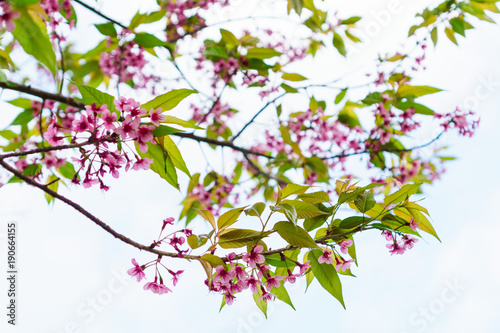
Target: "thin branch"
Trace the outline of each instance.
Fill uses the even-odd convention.
[[[276,181],[279,185],[286,185],[290,183],[286,181],[278,177],[277,177],[265,172],[258,167],[245,153],[244,156],[244,157],[250,165],[258,174],[263,176],[268,179],[272,179]]]
[[[83,2],[79,0],[72,0],[75,2],[79,4],[89,10],[93,12],[99,16],[119,26],[124,29],[128,30],[128,27],[117,21],[109,17],[97,10]]]
[[[72,144],[56,146],[52,146],[39,148],[25,151],[16,152],[0,155],[0,159],[3,159],[12,157],[16,157],[25,156],[38,153],[42,153],[51,151],[69,149],[82,147],[88,145],[95,144],[96,142],[97,141],[92,141],[90,140],[85,142],[76,144]]]
[[[281,94],[272,100],[267,102],[243,127],[238,133],[231,138],[231,140],[232,142],[238,138],[246,129],[250,124],[254,122],[257,117],[270,105],[274,103],[279,99],[283,97],[288,93],[286,92]]]
[[[392,149],[388,148],[386,149],[382,149],[375,152],[390,152],[394,153],[401,152],[407,152],[427,147],[439,139],[445,132],[446,131],[442,131],[442,132],[430,141],[421,145],[403,149]],[[374,151],[360,151],[358,152],[343,154],[332,156],[320,158],[323,160],[333,159],[338,158],[349,157],[351,156],[371,153]]]

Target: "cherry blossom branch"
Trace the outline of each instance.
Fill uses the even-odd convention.
[[[11,153],[0,155],[0,159],[5,159],[5,158],[25,156],[38,153],[42,153],[51,151],[68,149],[77,148],[97,143],[102,141],[98,141],[88,140],[88,141],[81,143],[55,146],[51,146],[34,149],[30,150]]]
[[[175,258],[179,258],[179,254],[157,250],[148,246],[138,243],[123,235],[117,232],[108,225],[76,203],[52,190],[46,186],[39,183],[28,177],[21,172],[15,169],[3,160],[7,157],[5,156],[0,156],[0,165],[8,171],[28,184],[33,186],[41,190],[55,198],[62,201],[73,208],[116,238],[124,242],[141,250],[164,256]],[[187,259],[199,259],[199,256],[184,255],[182,258]]]
[[[84,109],[85,103],[76,100],[70,97],[63,96],[59,94],[51,93],[27,86],[22,85],[11,82],[0,82],[0,88],[12,90],[24,93],[46,99],[57,101],[67,105],[75,107],[80,109]],[[190,133],[179,132],[177,133],[172,133],[171,135],[194,140],[199,142],[203,142],[223,147],[228,147],[236,151],[240,151],[244,154],[254,155],[264,157],[271,159],[273,156],[262,153],[234,145],[232,142],[226,141],[220,141],[216,139],[203,137]]]
[[[70,97],[67,97],[60,94],[52,93],[33,88],[31,86],[21,85],[13,82],[7,81],[9,82],[0,82],[0,88],[16,91],[39,97],[45,99],[57,101],[67,105],[75,107],[80,109],[84,109],[85,105],[84,103],[76,100]]]

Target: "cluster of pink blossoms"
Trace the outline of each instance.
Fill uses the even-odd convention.
[[[397,240],[396,235],[389,231],[383,231],[382,234],[390,243],[386,245],[391,255],[398,254],[404,254],[406,250],[412,249],[414,245],[418,240],[418,239],[409,235],[402,235],[400,240]],[[417,225],[412,218],[412,222],[410,222],[410,227],[416,231]]]
[[[63,15],[67,22],[70,19],[73,13],[73,9],[69,0],[57,1],[59,0],[41,0],[40,4],[49,18],[47,22],[52,31],[51,34],[52,39],[57,39],[60,41],[65,41],[65,39],[60,32],[57,31],[57,29],[63,22]],[[72,20],[68,22],[70,29],[74,28],[75,22]]]
[[[0,15],[0,27],[5,25],[6,30],[10,32],[14,31],[15,29],[15,25],[14,20],[20,17],[20,13],[13,10],[9,2],[1,2],[0,7],[2,12]]]
[[[324,249],[323,253],[318,259],[318,263],[334,264],[336,271],[345,271],[351,268],[351,264],[355,261],[352,259],[347,260],[338,254],[334,254],[332,250],[328,249]],[[353,246],[353,242],[350,238],[342,241],[338,242],[340,249],[343,254],[348,254],[348,247]],[[333,263],[335,258],[335,264]]]
[[[193,111],[192,119],[196,121],[198,125],[199,124],[209,124],[208,130],[212,131],[218,136],[222,135],[228,128],[227,121],[233,117],[236,111],[231,109],[228,104],[224,104],[219,101],[213,105],[210,110],[205,113],[203,109],[196,106],[192,104],[190,106]]]
[[[146,60],[144,58],[144,51],[142,47],[132,42],[128,42],[108,53],[101,53],[99,62],[99,66],[104,75],[110,77],[114,75],[118,76],[119,82],[124,82],[137,76],[139,78],[144,79],[142,72],[143,69],[146,64]]]
[[[164,6],[168,21],[166,32],[168,41],[176,40],[188,35],[192,35],[206,26],[205,21],[206,20],[199,15],[199,9],[208,9],[212,6],[217,4],[221,6],[225,6],[229,5],[229,0],[182,0],[178,1],[167,1]]]
[[[179,277],[184,271],[182,270],[174,271],[168,268],[161,262],[163,256],[158,256],[158,258],[140,266],[135,259],[132,259],[133,267],[126,272],[132,277],[136,279],[139,283],[141,280],[146,278],[145,269],[149,267],[154,267],[155,275],[153,282],[147,282],[144,286],[143,290],[150,290],[154,293],[161,295],[172,291],[165,285],[160,269],[166,270],[172,277],[173,286],[175,287],[178,282]],[[185,237],[176,235],[182,232],[186,237],[192,234],[191,230],[187,229],[174,232],[164,237],[161,236],[167,225],[173,225],[175,220],[173,217],[169,217],[164,219],[158,240],[153,241],[150,248],[154,248],[160,246],[164,242],[168,243],[178,254],[181,258],[188,250],[179,249],[185,241]]]
[[[123,97],[114,101],[117,111],[121,112],[122,118],[118,120],[118,114],[109,110],[106,104],[99,107],[95,104],[85,107],[85,112],[81,114],[79,118],[74,118],[70,123],[67,119],[64,127],[59,124],[55,114],[43,136],[52,146],[64,145],[65,134],[69,131],[76,134],[71,138],[71,143],[76,143],[85,138],[96,144],[90,151],[80,147],[81,158],[72,158],[81,165],[73,179],[73,183],[80,184],[79,175],[80,171],[85,170],[85,175],[82,185],[86,188],[99,183],[104,190],[109,190],[108,186],[104,185],[102,178],[105,173],[109,173],[115,178],[119,178],[119,171],[124,165],[126,172],[130,167],[134,170],[148,170],[153,160],[148,158],[140,158],[135,155],[135,163],[123,149],[111,149],[108,144],[131,141],[135,142],[142,153],[146,153],[148,149],[148,144],[156,144],[152,131],[165,119],[161,108],[148,110],[140,107],[140,102]],[[141,119],[149,116],[150,123],[141,123]],[[84,138],[80,134],[85,134]]]
[[[460,135],[472,137],[475,131],[478,126],[480,121],[473,111],[466,112],[457,107],[455,111],[450,113],[442,114],[435,113],[434,117],[438,119],[442,119],[443,121],[441,125],[445,131],[452,129],[457,129]]]
[[[192,189],[190,193],[188,193],[187,197],[196,197],[200,205],[200,209],[206,209],[210,211],[213,215],[218,216],[220,215],[220,210],[225,204],[229,202],[230,195],[234,188],[234,184],[226,177],[221,177],[218,182],[217,182],[211,187],[207,189],[203,184],[199,184]],[[236,194],[232,200],[232,204],[235,205],[239,202],[239,194]],[[217,201],[217,205],[213,204]]]
[[[272,273],[269,266],[265,264],[265,257],[261,254],[263,251],[263,245],[257,245],[250,252],[243,255],[242,260],[247,266],[235,262],[236,253],[227,254],[227,259],[230,265],[220,265],[216,267],[216,272],[212,284],[208,285],[208,280],[205,281],[206,285],[213,291],[223,294],[226,304],[231,305],[235,298],[235,294],[242,292],[244,290],[249,289],[254,293],[263,292],[258,301],[268,301],[273,299],[276,295],[270,292],[274,287],[279,288],[282,282],[294,283],[297,277],[300,277],[310,268],[309,261],[302,264],[299,262],[294,262],[298,266],[300,271],[297,275],[292,273],[294,267],[287,269],[288,276],[276,275]],[[251,270],[249,274],[247,268]]]

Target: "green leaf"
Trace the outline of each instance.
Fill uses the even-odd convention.
[[[345,310],[345,306],[342,293],[342,288],[341,283],[336,270],[332,264],[320,263],[319,264],[318,259],[323,253],[322,251],[315,249],[310,251],[308,255],[308,259],[310,260],[312,271],[317,279],[323,287],[326,290],[340,302]]]
[[[206,58],[212,60],[217,61],[221,59],[227,59],[228,57],[226,53],[226,49],[220,46],[210,46],[205,49],[203,55]]]
[[[153,163],[150,165],[150,169],[164,179],[170,184],[174,187],[179,190],[179,186],[177,180],[177,175],[175,167],[171,158],[163,148],[160,144],[152,144],[151,142],[147,142],[148,150],[146,153],[142,153],[139,149],[136,143],[136,149],[138,153],[142,158],[146,157],[147,158],[153,159]]]
[[[239,248],[248,245],[256,244],[258,240],[265,237],[272,232],[264,232],[247,229],[226,229],[219,235],[219,239],[218,243],[220,247],[227,249],[232,248]]]
[[[66,164],[58,168],[59,173],[64,177],[68,179],[72,179],[76,173],[76,172],[73,165],[69,162],[66,162]]]
[[[288,93],[297,93],[298,91],[299,90],[295,88],[288,85],[284,83],[283,82],[280,86]]]
[[[279,222],[274,225],[273,229],[278,232],[281,237],[290,244],[296,246],[303,248],[319,248],[315,241],[313,239],[305,230],[298,226],[296,226],[292,223],[288,222]]]
[[[152,108],[156,110],[157,108],[161,107],[163,111],[167,111],[172,109],[177,106],[180,102],[190,95],[198,91],[187,89],[180,89],[176,90],[173,90],[161,95],[146,103],[141,106],[149,111]]]
[[[404,86],[400,86],[397,92],[399,96],[403,97],[410,96],[418,97],[430,94],[434,94],[443,90],[438,88],[427,86],[418,86],[402,85]]]
[[[258,59],[262,60],[270,58],[277,56],[281,56],[279,55],[283,54],[271,48],[254,47],[254,48],[249,49],[246,56],[244,57],[247,59]]]
[[[285,200],[280,203],[280,205],[287,204],[288,204],[292,206],[296,209],[297,214],[297,218],[301,219],[306,218],[312,218],[321,215],[330,215],[330,214],[321,210],[315,206],[306,202],[301,201],[297,200]]]
[[[353,216],[345,219],[340,223],[339,227],[343,229],[350,229],[358,227],[358,226],[367,222],[371,219],[368,218],[363,216]]]
[[[352,16],[354,17],[347,18],[349,19],[341,20],[340,24],[353,24],[359,21],[360,19],[361,21],[361,17],[357,16]]]
[[[437,27],[434,27],[431,32],[431,38],[434,45],[435,46],[437,45],[438,37],[438,32]]]
[[[403,201],[408,197],[416,193],[421,184],[422,183],[419,183],[415,184],[407,184],[402,187],[402,188],[390,195],[385,197],[384,202],[385,205],[395,204]]]
[[[283,212],[287,219],[295,225],[297,225],[297,213],[295,208],[289,204],[288,204],[284,203],[286,204],[281,204],[276,206],[275,208],[279,208],[279,211]]]
[[[46,25],[42,17],[34,10],[30,10],[30,8],[18,7],[14,9],[21,14],[19,18],[15,20],[15,29],[12,33],[16,41],[21,45],[25,52],[33,56],[41,63],[47,67],[55,76],[56,72],[56,56],[46,29]]]
[[[280,300],[289,305],[295,310],[296,310],[294,307],[289,295],[283,283],[281,283],[280,287],[274,287],[271,289],[271,293],[272,293]]]
[[[302,81],[307,80],[307,78],[299,74],[293,73],[283,73],[282,78],[283,80],[292,81]]]
[[[115,37],[117,36],[117,33],[116,28],[115,28],[113,23],[109,22],[108,23],[100,24],[95,24],[95,26],[99,31],[102,34],[106,36],[110,36]]]
[[[47,184],[46,182],[48,189],[49,189],[55,192],[57,192],[59,183],[58,180],[60,178],[56,177],[58,176],[52,175],[47,178]],[[51,204],[50,203],[55,201],[55,198],[49,194],[45,192],[45,196],[47,203]]]
[[[42,0],[12,0],[11,2],[19,6],[27,6],[35,4],[40,2]]]
[[[230,47],[233,47],[239,45],[239,41],[232,32],[229,31],[224,29],[220,29],[221,37],[223,42]]]
[[[338,121],[343,124],[349,127],[349,128],[353,128],[360,125],[359,119],[354,111],[354,107],[351,105],[347,105],[346,103],[346,106],[339,112],[338,117]]]
[[[451,24],[453,31],[465,37],[465,23],[463,19],[464,18],[458,18],[458,17],[450,20],[449,23]]]
[[[34,117],[33,116],[33,111],[29,109],[19,113],[17,117],[12,121],[11,125],[25,125],[29,123]]]
[[[376,202],[374,199],[373,195],[371,192],[367,191],[358,195],[354,201],[355,204],[358,209],[359,212],[364,213],[369,210],[375,206]]]
[[[322,216],[317,216],[309,219],[305,219],[304,222],[304,229],[307,231],[311,231],[322,226],[326,221],[329,217],[328,215],[320,215]]]
[[[345,57],[346,55],[346,51],[344,42],[342,38],[338,33],[334,32],[333,40],[333,44],[340,54]]]
[[[249,208],[244,211],[247,216],[256,216],[260,217],[266,207],[266,204],[261,202],[257,202],[259,203],[256,203]]]
[[[201,260],[202,259],[207,262],[214,268],[215,268],[220,265],[225,266],[225,264],[223,260],[219,257],[211,254],[205,254],[201,256]]]
[[[95,88],[73,82],[78,88],[82,96],[83,102],[87,105],[91,105],[95,102],[98,106],[107,105],[108,109],[113,112],[119,114],[119,113],[115,106],[114,102],[115,98],[111,95],[100,91]]]
[[[454,44],[458,45],[458,43],[454,35],[454,32],[452,28],[448,27],[444,29],[444,31],[449,40],[453,42]]]
[[[267,301],[263,300],[259,301],[259,299],[262,295],[263,294],[261,289],[259,288],[257,293],[253,293],[253,295],[252,295],[255,302],[259,309],[262,311],[266,318],[267,318]]]
[[[137,33],[133,41],[139,45],[143,46],[145,48],[151,48],[159,46],[166,46],[167,44],[166,42],[161,40],[155,36],[151,34],[143,32],[139,33]]]
[[[199,129],[204,129],[189,121],[183,120],[179,118],[168,115],[165,115],[165,120],[161,122],[164,123],[166,123],[179,125],[186,128]]]
[[[335,104],[339,104],[344,98],[346,95],[348,89],[346,88],[344,89],[341,90],[341,91],[336,97],[334,101]]]
[[[220,216],[217,222],[218,229],[222,229],[227,227],[235,223],[245,208],[246,207],[243,207],[239,208],[231,209]]]
[[[280,191],[282,200],[283,199],[292,195],[299,195],[305,193],[310,187],[311,186],[306,186],[295,184],[287,184],[285,188],[281,190]]]
[[[210,211],[202,209],[199,209],[198,212],[204,219],[210,223],[214,230],[215,228],[216,230],[216,224],[215,219],[213,215]]]
[[[381,93],[379,92],[375,92],[367,95],[362,101],[363,104],[370,105],[378,103],[383,103],[384,101],[384,100]]]
[[[172,139],[168,136],[164,136],[163,139],[163,146],[169,155],[172,159],[172,161],[175,167],[183,172],[191,178],[191,175],[188,169],[182,156],[180,151]]]
[[[160,125],[153,130],[152,133],[155,137],[163,137],[174,133],[183,132],[182,130],[175,128],[167,126]]]
[[[323,191],[318,191],[320,192],[307,193],[299,195],[298,198],[305,202],[312,204],[315,204],[329,202],[330,199],[328,194],[327,193]]]

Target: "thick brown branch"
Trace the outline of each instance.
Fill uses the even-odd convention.
[[[4,157],[0,157],[0,166],[1,166],[28,184],[34,186],[57,199],[59,199],[73,208],[116,238],[139,249],[156,254],[175,258],[179,258],[178,254],[174,253],[157,250],[145,245],[138,243],[123,235],[117,232],[105,223],[90,213],[78,204],[59,194],[53,191],[45,185],[40,184],[12,167],[4,161]],[[189,259],[198,259],[199,256],[186,255],[182,258]]]
[[[84,103],[76,100],[70,97],[67,97],[60,94],[51,93],[27,86],[18,84],[11,82],[0,82],[0,88],[2,88],[16,91],[39,97],[43,99],[57,101],[67,105],[75,107],[80,109],[84,109],[85,105]]]

